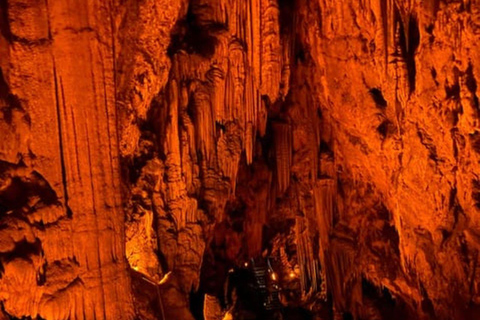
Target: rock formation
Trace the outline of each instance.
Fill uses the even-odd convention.
[[[225,315],[221,307],[227,270],[261,254],[273,257],[286,294],[283,302],[287,308],[302,308],[318,319],[472,319],[480,317],[480,274],[477,270],[480,247],[480,108],[477,81],[480,77],[480,0],[93,0],[1,0],[0,9],[0,319],[217,319]]]

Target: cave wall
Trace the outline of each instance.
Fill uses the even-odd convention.
[[[44,1],[3,1],[1,8],[1,52],[0,103],[2,113],[0,158],[1,185],[0,189],[1,257],[0,298],[4,312],[14,318],[66,319],[71,318],[132,318],[134,313],[125,257],[124,220],[116,124],[115,79],[112,3],[100,1],[68,1],[48,3]]]
[[[280,276],[299,293],[289,302],[317,311],[330,300],[335,318],[348,312],[359,319],[406,318],[464,319],[476,315],[479,296],[477,271],[479,236],[478,218],[480,184],[477,169],[479,152],[478,101],[480,1],[476,0],[422,1],[365,0],[331,1],[245,0],[44,1],[9,0],[1,3],[0,69],[0,253],[0,303],[5,316],[50,319],[87,318],[157,318],[154,312],[136,290],[137,273],[161,284],[166,319],[191,319],[190,294],[198,290],[219,296],[227,269],[265,251],[279,259]]]
[[[478,231],[476,190],[478,154],[475,144],[478,127],[478,101],[476,80],[478,76],[478,1],[412,1],[346,2],[342,4],[326,1],[317,5],[322,17],[307,35],[321,84],[319,97],[323,116],[331,131],[337,174],[337,201],[341,205],[336,230],[343,224],[355,232],[352,238],[362,253],[353,259],[359,263],[352,271],[362,273],[373,282],[386,287],[392,292],[416,301],[418,313],[437,318],[468,318],[476,314],[477,289]],[[389,249],[391,255],[378,251]]]

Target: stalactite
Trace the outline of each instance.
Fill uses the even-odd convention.
[[[195,127],[197,131],[197,138],[199,150],[207,160],[211,159],[215,150],[214,145],[214,136],[215,128],[211,102],[209,98],[210,96],[205,87],[201,84],[197,86],[193,95],[193,100],[195,111]]]
[[[262,23],[261,28],[261,83],[260,90],[262,94],[267,96],[273,103],[277,99],[279,92],[279,86],[281,82],[281,66],[282,52],[280,44],[280,35],[279,12],[277,1],[273,0],[261,0],[261,19]]]
[[[222,124],[227,120],[231,120],[227,118],[227,114],[225,111],[225,75],[223,70],[219,66],[213,65],[211,69],[208,72],[206,76],[209,81],[212,91],[212,96],[211,98],[213,113],[215,116],[215,121]]]
[[[281,73],[280,92],[281,98],[285,98],[290,90],[291,65],[292,59],[293,61],[292,54],[293,50],[292,49],[295,37],[294,34],[287,34],[282,37],[282,66]]]
[[[240,41],[234,40],[230,43],[229,48],[228,70],[225,93],[226,91],[226,98],[225,105],[227,109],[226,115],[232,122],[234,119],[240,122],[240,124],[244,125],[245,117],[245,108],[240,108],[247,103],[246,94],[247,67],[245,64],[246,57],[245,56],[244,48]]]
[[[177,81],[173,80],[170,83],[168,90],[168,100],[169,104],[168,108],[169,112],[169,123],[166,131],[166,135],[167,139],[165,149],[167,154],[175,155],[179,155],[180,151],[179,149],[178,116],[178,105],[179,101]],[[176,158],[172,158],[173,162],[174,161],[180,160]],[[178,161],[175,165],[179,165]],[[174,179],[177,177],[173,177],[170,179]]]
[[[318,180],[316,187],[314,189],[314,208],[318,225],[319,239],[319,256],[318,258],[322,267],[319,278],[322,278],[322,294],[325,295],[330,290],[329,286],[334,284],[327,274],[333,270],[332,265],[329,265],[330,259],[329,255],[330,239],[331,230],[333,229],[333,205],[335,190],[333,180],[329,179]]]
[[[309,227],[304,217],[297,216],[295,222],[295,232],[297,244],[297,258],[300,269],[300,281],[302,294],[306,295],[318,292],[320,288],[319,284],[319,280],[321,280],[321,275],[318,257],[314,256],[312,240],[309,234]]]
[[[246,2],[246,30],[248,30],[244,39],[249,49],[250,60],[250,65],[252,72],[252,87],[258,90],[260,84],[261,78],[262,56],[261,55],[262,39],[261,35],[262,21],[261,17],[263,9],[261,5],[261,0],[251,0]],[[254,97],[252,93],[252,98]]]
[[[308,255],[306,251],[303,234],[304,230],[302,230],[303,225],[303,221],[301,217],[296,217],[295,231],[297,242],[297,257],[298,263],[300,267],[301,272],[300,273],[300,280],[302,292],[305,292],[307,287],[307,276],[306,267]]]
[[[276,162],[276,167],[278,190],[281,195],[288,187],[290,183],[290,172],[292,157],[292,139],[291,128],[289,124],[276,122],[272,124],[274,133],[275,156]]]

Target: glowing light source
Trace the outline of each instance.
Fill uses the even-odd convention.
[[[245,262],[244,265],[246,267],[248,267],[248,262]]]
[[[133,266],[133,268],[136,272],[137,271],[139,270],[138,266]]]
[[[273,274],[272,272],[271,277],[272,280],[276,280],[277,278],[276,274],[274,272]]]
[[[296,276],[294,272],[292,272],[294,271],[290,272],[289,276],[291,277],[289,278],[295,278]]]
[[[169,278],[171,274],[171,271],[169,271],[160,281],[158,284],[161,285],[165,283]]]

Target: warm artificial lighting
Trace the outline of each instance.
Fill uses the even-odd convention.
[[[165,283],[169,278],[171,274],[171,271],[166,274],[165,275],[160,281],[158,284],[161,285]]]
[[[480,46],[480,0],[156,0],[148,1],[56,0],[0,0],[0,319],[65,319],[131,320],[135,318],[164,320],[240,318],[263,319],[342,318],[455,319],[480,320],[480,274],[477,269],[480,235]]]

